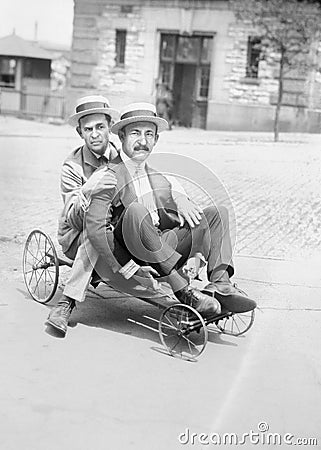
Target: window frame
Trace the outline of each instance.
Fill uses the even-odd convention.
[[[247,50],[246,69],[246,73],[245,77],[250,80],[258,80],[259,76],[259,65],[260,61],[261,49],[254,47],[261,44],[261,38],[258,36],[248,36],[247,45]]]
[[[6,56],[1,56],[0,59],[0,87],[3,88],[15,89],[16,85],[17,65],[17,58]],[[9,68],[9,72],[2,72],[2,69],[3,61],[8,61],[8,66],[10,66],[10,62],[13,61],[15,62],[14,67],[12,70],[13,73],[10,73],[10,69]],[[12,77],[12,81],[8,82],[2,81],[2,80],[3,75],[4,76]]]
[[[118,67],[125,67],[126,55],[127,33],[127,29],[115,29],[115,65]]]

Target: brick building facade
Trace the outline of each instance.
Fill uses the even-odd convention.
[[[173,115],[176,122],[181,125],[212,129],[239,130],[272,130],[277,89],[278,57],[274,55],[267,61],[258,61],[256,57],[255,38],[247,26],[237,23],[227,1],[219,0],[75,0],[71,76],[68,98],[68,108],[70,112],[76,97],[97,92],[105,94],[116,108],[133,101],[146,101],[155,102],[160,88],[166,85],[172,90],[174,101]],[[321,83],[316,74],[310,73],[304,77],[296,77],[286,80],[284,100],[281,117],[281,131],[319,131]]]

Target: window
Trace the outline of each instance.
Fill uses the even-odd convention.
[[[0,86],[5,87],[14,88],[15,86],[16,64],[16,60],[11,58],[0,58]]]
[[[211,60],[212,52],[212,46],[213,38],[211,37],[202,37],[201,48],[201,63],[206,64],[210,64]]]
[[[160,80],[162,84],[166,84],[169,86],[171,86],[172,76],[172,65],[169,63],[161,63],[160,66]]]
[[[118,29],[116,31],[116,41],[115,50],[116,54],[115,61],[117,66],[124,66],[125,62],[126,41],[126,37],[127,31]]]
[[[199,61],[200,53],[200,37],[191,37],[179,36],[178,41],[177,53],[176,57],[176,61],[180,63],[196,63]]]
[[[258,71],[260,58],[261,48],[261,42],[260,38],[256,37],[249,37],[248,39],[247,56],[246,77],[251,78],[258,78]]]
[[[27,77],[32,78],[33,76],[33,65],[31,60],[30,59],[26,59],[24,63],[24,76]]]
[[[125,14],[129,14],[133,12],[133,5],[121,5],[121,13]]]
[[[161,47],[160,56],[162,61],[173,61],[175,56],[176,40],[176,35],[170,34],[162,34],[161,39]]]
[[[209,88],[210,72],[210,66],[208,65],[206,66],[202,66],[200,67],[199,84],[199,88],[198,97],[201,99],[207,99],[208,95]]]

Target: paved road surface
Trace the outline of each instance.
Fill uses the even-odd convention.
[[[70,328],[66,339],[58,339],[47,333],[43,325],[49,309],[28,299],[21,277],[21,254],[26,234],[34,227],[41,227],[54,236],[60,204],[57,174],[62,160],[79,141],[65,128],[1,118],[1,196],[2,215],[0,237],[0,320],[2,361],[0,375],[0,448],[6,450],[110,450],[137,449],[176,450],[182,448],[232,448],[236,446],[202,445],[198,439],[217,438],[213,433],[236,433],[239,439],[245,433],[258,432],[260,443],[243,445],[238,448],[270,448],[263,444],[269,433],[292,434],[294,444],[298,438],[317,438],[318,445],[300,446],[306,448],[321,448],[320,415],[320,389],[321,369],[319,345],[320,339],[320,203],[317,197],[320,177],[319,136],[286,136],[287,142],[272,144],[269,136],[258,134],[230,134],[185,130],[178,130],[163,135],[162,151],[171,151],[171,145],[182,154],[195,157],[216,171],[229,190],[235,209],[238,231],[236,266],[238,284],[257,299],[260,307],[253,327],[244,337],[234,338],[212,332],[205,352],[195,364],[164,356],[156,333],[127,320],[145,321],[144,314],[156,318],[160,311],[138,300],[121,296],[110,298],[110,291],[100,287],[97,292],[90,291],[85,302],[73,314],[74,328]],[[262,422],[268,424],[270,430],[260,432],[257,425]],[[196,433],[194,446],[189,433]],[[274,448],[289,449],[285,443]]]

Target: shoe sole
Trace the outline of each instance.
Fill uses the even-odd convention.
[[[231,312],[236,313],[241,313],[248,312],[255,309],[257,305],[255,301],[240,295],[236,294],[223,295],[217,292],[203,290],[202,292],[214,296],[220,303],[223,308]]]
[[[67,332],[67,330],[63,329],[54,323],[49,320],[48,319],[45,323],[45,325],[49,325],[54,328],[60,332],[65,336]]]

